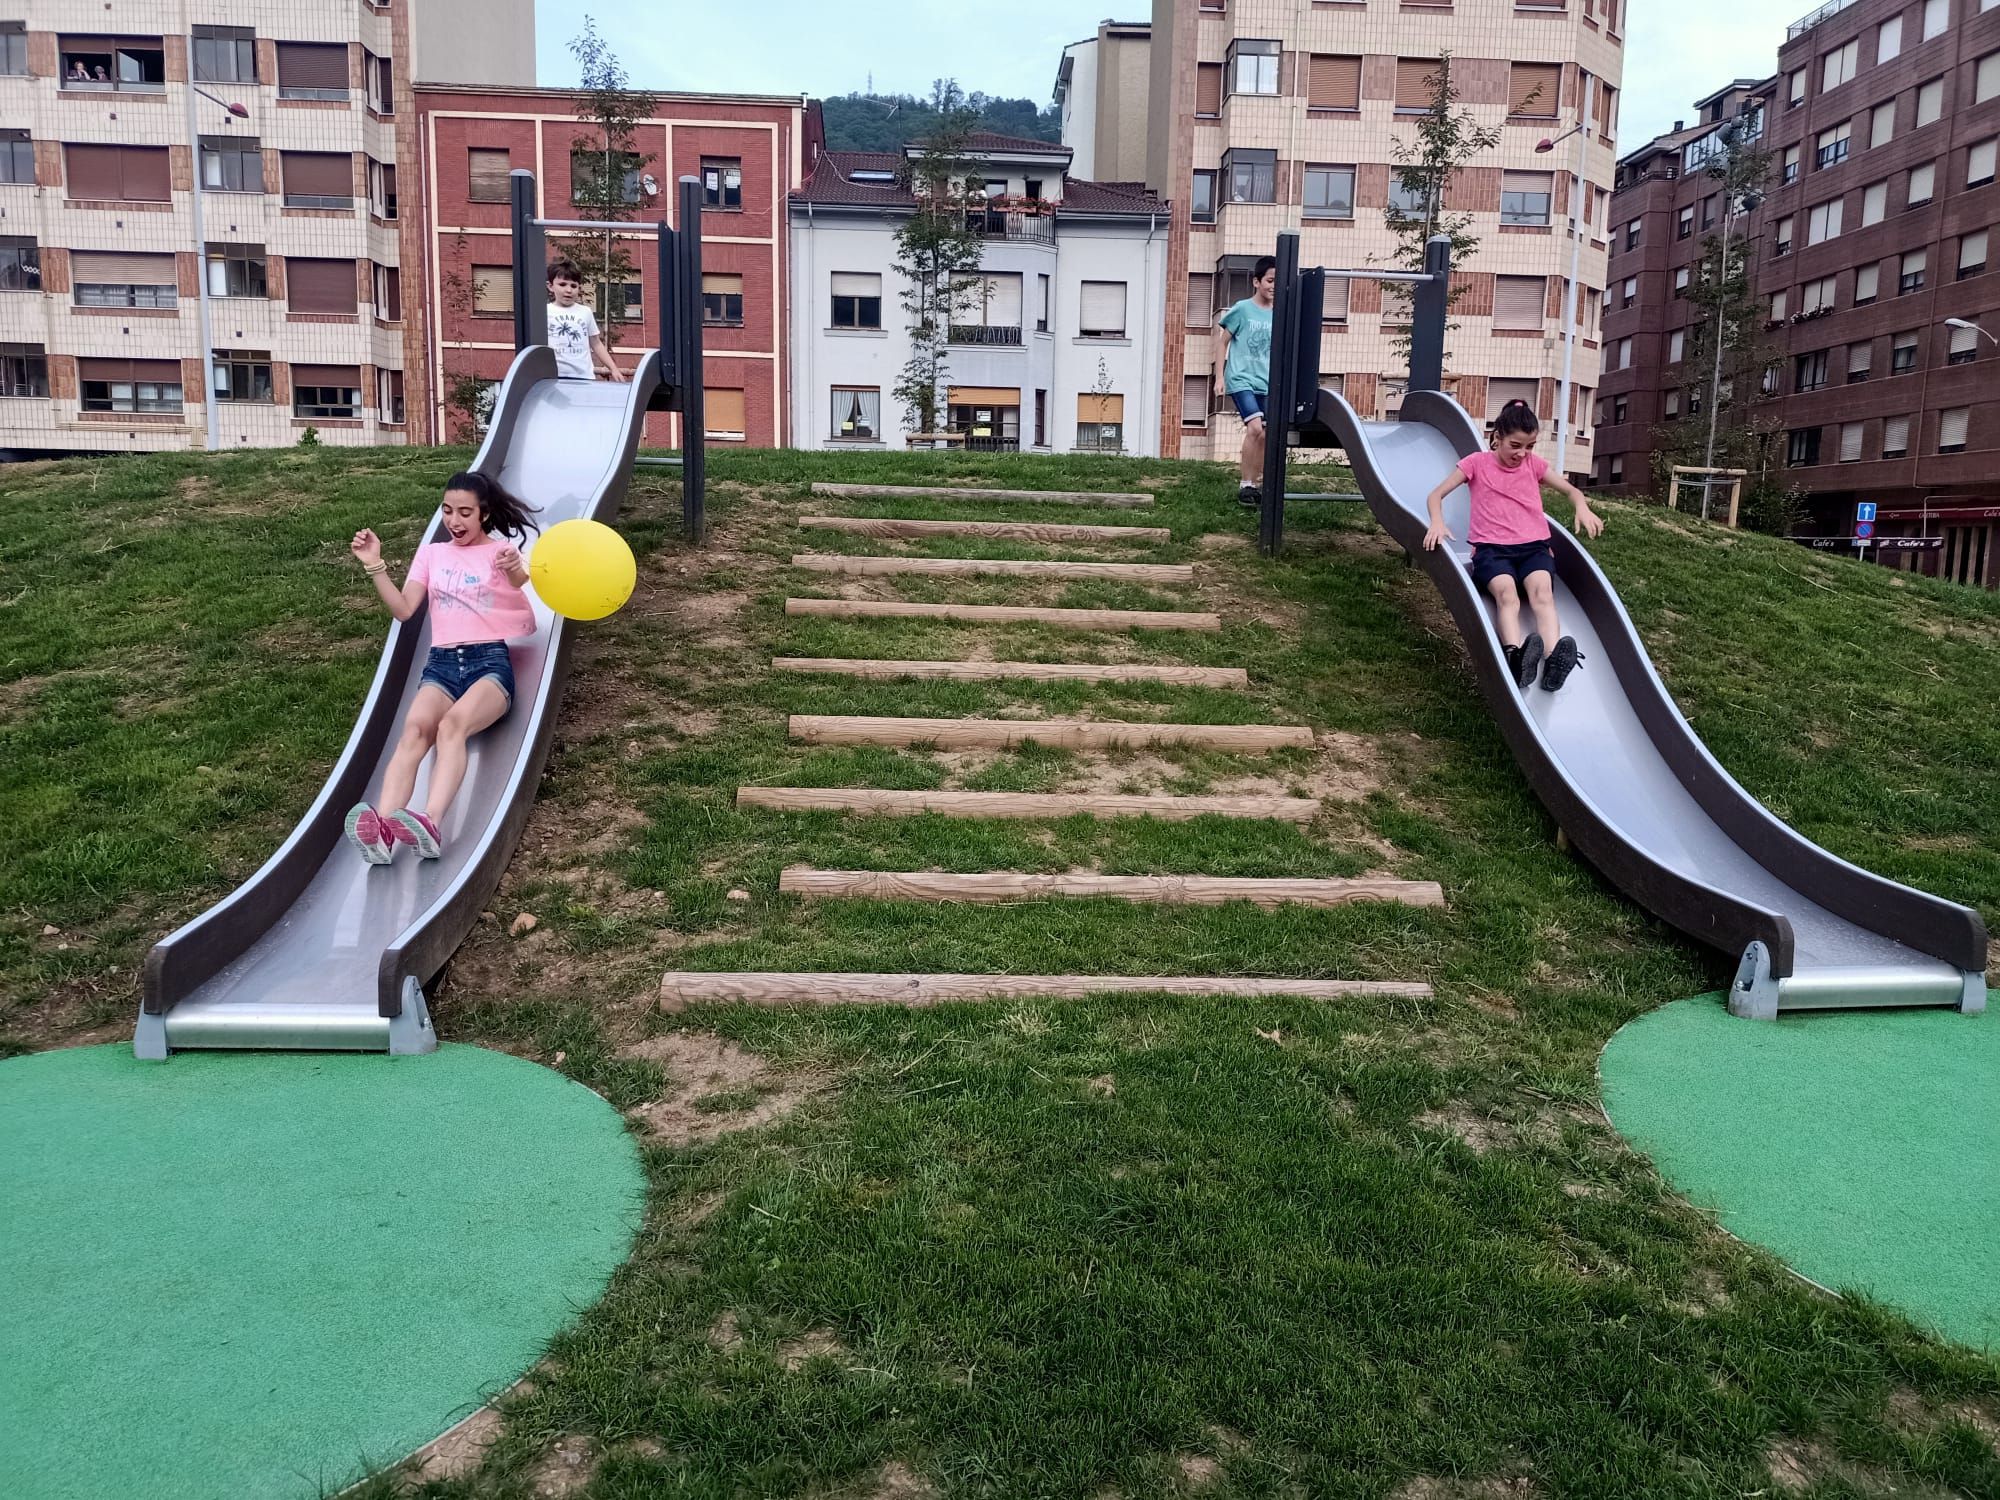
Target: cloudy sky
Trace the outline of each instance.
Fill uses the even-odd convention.
[[[864,89],[920,93],[938,76],[954,76],[969,90],[1048,101],[1062,46],[1093,33],[1113,0],[1006,0],[1005,5],[975,6],[960,0],[739,0],[731,4],[685,0],[537,0],[540,83],[556,86],[575,82],[575,65],[564,44],[592,14],[640,86],[829,95]],[[1691,101],[1738,76],[1761,76],[1772,69],[1785,26],[1811,7],[1810,0],[1630,0],[1620,150],[1630,150],[1689,114]],[[1119,11],[1120,18],[1144,19],[1151,4],[1136,0]]]

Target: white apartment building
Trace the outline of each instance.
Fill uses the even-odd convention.
[[[1146,177],[1150,91],[1150,21],[1125,22],[1101,21],[1095,34],[1064,48],[1054,90],[1062,143],[1074,152],[1070,168],[1077,176],[1091,179],[1138,181]]]
[[[968,448],[1001,451],[1102,451],[1159,455],[1168,225],[1167,207],[1136,183],[1099,183],[1069,176],[1070,149],[1052,143],[981,134],[972,137],[967,154],[985,178],[988,206],[972,216],[986,242],[978,301],[955,322],[948,360],[948,426]],[[911,354],[902,303],[905,282],[894,269],[896,231],[915,205],[904,179],[914,146],[906,154],[824,152],[790,206],[792,434],[796,446],[903,448],[906,414],[892,393]]]
[[[19,0],[0,0],[0,458],[208,447],[227,448],[293,445],[309,426],[328,444],[403,442],[406,410],[402,268],[406,262],[396,170],[415,155],[412,81],[420,72],[455,80],[531,82],[535,44],[531,0]],[[408,264],[420,261],[421,236],[412,236]]]

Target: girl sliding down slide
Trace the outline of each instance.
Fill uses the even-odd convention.
[[[378,808],[360,802],[346,816],[346,837],[370,864],[389,864],[399,844],[411,844],[421,858],[437,858],[443,846],[439,829],[465,778],[468,738],[498,721],[511,706],[516,689],[506,640],[533,633],[536,619],[524,591],[530,575],[516,546],[502,538],[524,539],[534,525],[531,509],[484,475],[463,471],[447,480],[441,511],[451,540],[421,544],[400,592],[390,581],[377,534],[366,528],[356,534],[350,547],[396,621],[409,621],[428,595],[432,643],[418,692],[385,776]],[[424,811],[408,807],[418,769],[434,746],[436,754]]]

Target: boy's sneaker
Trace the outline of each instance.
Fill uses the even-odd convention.
[[[1261,508],[1262,500],[1261,490],[1257,486],[1250,484],[1244,484],[1239,487],[1237,498],[1239,504],[1247,508]]]
[[[344,822],[345,837],[367,864],[381,865],[389,864],[394,856],[394,840],[387,823],[371,806],[363,802],[351,809]]]
[[[1519,655],[1510,655],[1510,664],[1514,667],[1517,686],[1523,690],[1533,687],[1544,660],[1544,644],[1538,633],[1530,632],[1518,648],[1513,648]]]
[[[441,852],[441,836],[435,824],[424,814],[405,808],[389,815],[383,820],[392,836],[399,841],[411,844],[421,858],[436,859]]]
[[[1561,688],[1571,673],[1581,664],[1583,657],[1571,636],[1563,636],[1548,655],[1543,669],[1541,683],[1542,689],[1553,692]]]

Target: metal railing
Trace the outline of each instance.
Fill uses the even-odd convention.
[[[974,212],[967,215],[968,230],[982,238],[1021,242],[1053,243],[1055,238],[1055,219],[1051,216],[996,212]]]
[[[1022,331],[1019,326],[973,325],[952,324],[949,331],[949,342],[954,344],[990,346],[1020,346],[1022,342]]]
[[[1828,0],[1828,2],[1788,26],[1786,33],[1787,41],[1793,40],[1857,2],[1857,0]]]

